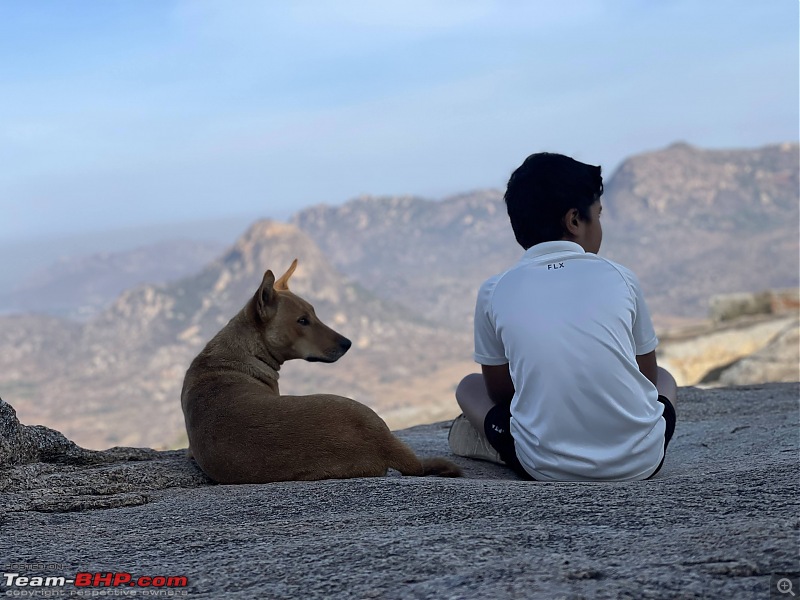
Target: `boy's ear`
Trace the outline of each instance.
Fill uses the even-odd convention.
[[[567,211],[563,219],[563,226],[565,231],[575,238],[579,232],[579,222],[580,218],[578,210],[574,208]]]
[[[275,282],[275,276],[271,270],[267,270],[264,275],[260,286],[255,296],[256,311],[259,317],[264,321],[269,320],[273,315],[275,311],[275,299],[276,293],[274,288]]]
[[[297,266],[298,261],[296,257],[292,263],[288,270],[275,282],[274,286],[276,290],[287,291],[289,290],[288,285],[288,281],[294,272]]]

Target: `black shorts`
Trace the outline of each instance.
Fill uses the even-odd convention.
[[[516,474],[525,479],[530,480],[535,480],[523,467],[516,454],[514,440],[510,432],[510,406],[495,405],[487,414],[484,421],[484,432],[489,443],[499,454],[502,459]],[[665,454],[668,445],[674,433],[676,422],[676,413],[673,405],[666,397],[659,395],[658,399],[664,406],[663,416],[666,422],[664,450]],[[648,479],[656,475],[662,468],[665,456],[654,472]]]

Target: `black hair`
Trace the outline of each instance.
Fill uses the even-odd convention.
[[[577,210],[581,220],[591,221],[590,207],[603,193],[601,167],[585,164],[563,155],[552,153],[537,153],[530,156],[511,175],[504,198],[513,230],[518,243],[526,250],[537,243],[564,239],[566,232],[563,221],[565,215],[571,208]]]

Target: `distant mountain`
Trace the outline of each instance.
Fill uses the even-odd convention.
[[[798,286],[800,241],[799,154],[797,144],[784,144],[746,150],[703,150],[684,144],[676,144],[664,150],[635,156],[625,161],[609,181],[605,197],[609,224],[604,250],[611,257],[631,267],[641,278],[653,312],[658,315],[706,316],[708,297],[717,294]]]
[[[41,313],[81,320],[86,320],[110,305],[121,292],[144,283],[162,283],[182,277],[199,270],[220,254],[226,247],[221,243],[177,240],[142,246],[132,250],[63,258],[51,266],[37,270],[6,292],[0,292],[0,313]]]
[[[476,292],[482,280],[512,264],[523,253],[513,237],[500,190],[483,190],[438,201],[411,198],[363,197],[340,206],[315,206],[297,213],[291,221],[305,231],[324,251],[334,265],[382,298],[389,298],[446,327],[458,329],[470,328]]]
[[[798,212],[798,144],[783,144],[743,150],[703,150],[684,143],[676,143],[663,150],[636,155],[624,161],[605,187],[605,210],[611,218],[627,224],[637,224],[650,230],[689,225],[696,229],[712,232],[758,233],[786,226],[789,219]],[[792,224],[796,230],[797,220]]]
[[[652,311],[666,322],[671,317],[704,317],[707,311],[706,300],[713,294],[795,286],[798,281],[798,144],[783,144],[752,150],[702,150],[678,143],[667,149],[632,157],[605,181],[603,224],[605,237],[600,253],[631,267],[642,280]],[[340,206],[317,206],[299,212],[292,221],[309,234],[337,267],[381,297],[390,298],[447,326],[464,327],[471,322],[476,291],[482,280],[514,263],[523,252],[514,240],[500,191],[489,190],[457,196],[438,202],[414,198],[361,198]]]

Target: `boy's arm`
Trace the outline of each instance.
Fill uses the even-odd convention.
[[[494,404],[505,405],[510,405],[515,392],[513,382],[510,375],[509,364],[493,366],[487,365],[481,365],[485,384],[488,395]]]
[[[641,373],[656,386],[658,377],[658,370],[655,350],[642,355],[636,355],[636,361]]]

